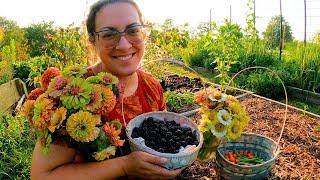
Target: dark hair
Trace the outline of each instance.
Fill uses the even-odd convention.
[[[90,11],[87,19],[86,22],[87,31],[89,36],[93,36],[95,31],[95,21],[97,12],[104,7],[111,4],[118,3],[126,3],[130,4],[134,7],[135,7],[138,13],[141,22],[143,25],[143,21],[142,14],[137,4],[132,0],[99,0],[90,7]]]

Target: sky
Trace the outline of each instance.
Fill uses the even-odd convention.
[[[247,5],[247,0],[136,0],[142,11],[146,20],[158,23],[163,23],[166,18],[171,18],[176,25],[181,25],[185,23],[189,23],[190,27],[195,28],[201,22],[208,22],[210,19],[210,8],[211,10],[211,19],[220,25],[225,18],[230,18],[230,8],[231,10],[231,20],[244,28],[246,24]],[[25,27],[31,24],[38,23],[42,21],[54,21],[54,25],[64,27],[72,23],[79,26],[85,18],[90,5],[97,0],[0,0],[0,15],[17,22],[20,27]],[[304,32],[304,0],[282,0],[283,14],[285,19],[292,28],[293,35],[296,39],[303,40]],[[260,33],[264,31],[272,16],[279,15],[279,4],[280,0],[256,0],[256,27]],[[312,39],[316,32],[320,32],[320,0],[307,0],[307,38]]]

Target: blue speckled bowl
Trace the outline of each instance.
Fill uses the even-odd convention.
[[[229,179],[262,179],[267,177],[279,153],[279,149],[276,151],[277,146],[275,141],[269,138],[264,136],[251,133],[245,133],[237,140],[229,142],[225,140],[222,141],[217,150],[217,157],[216,162],[218,174],[224,178]],[[255,165],[240,165],[234,164],[227,160],[224,156],[225,153],[231,151],[241,151],[239,150],[251,151],[258,156],[264,159],[263,163]]]
[[[194,162],[203,143],[203,136],[199,131],[196,124],[188,118],[175,113],[170,112],[166,112],[160,111],[162,112],[151,112],[139,115],[133,119],[127,124],[126,129],[126,133],[129,140],[131,151],[142,151],[161,157],[167,158],[168,162],[163,166],[169,169],[177,169],[186,167]],[[199,142],[198,146],[194,150],[190,152],[176,154],[166,153],[161,153],[154,150],[146,146],[144,146],[139,143],[132,138],[131,139],[132,130],[136,127],[140,127],[141,123],[148,117],[153,117],[160,120],[167,121],[171,121],[173,120],[183,126],[188,125],[192,130],[196,130],[197,134],[197,138]]]

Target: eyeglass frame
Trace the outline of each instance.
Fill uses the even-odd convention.
[[[95,35],[98,37],[98,41],[100,38],[100,33],[106,31],[112,31],[117,32],[117,35],[119,35],[119,39],[113,44],[115,45],[110,46],[110,48],[115,47],[119,42],[122,36],[124,36],[129,43],[134,44],[136,43],[132,42],[126,37],[128,29],[135,27],[141,27],[141,30],[145,37],[143,38],[141,42],[143,42],[149,35],[151,31],[149,28],[151,27],[141,24],[135,24],[130,27],[128,27],[123,31],[118,31],[117,29],[113,28],[103,29],[99,31],[95,31],[94,34]]]

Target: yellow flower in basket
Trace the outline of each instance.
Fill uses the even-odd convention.
[[[199,127],[200,131],[204,134],[204,144],[199,154],[199,158],[203,160],[207,160],[215,158],[215,151],[219,144],[221,138],[226,138],[229,140],[234,140],[240,137],[244,129],[248,124],[249,120],[249,116],[245,109],[241,105],[239,101],[233,96],[229,95],[223,93],[217,89],[213,88],[209,88],[198,92],[195,95],[196,102],[201,106],[201,117]]]

